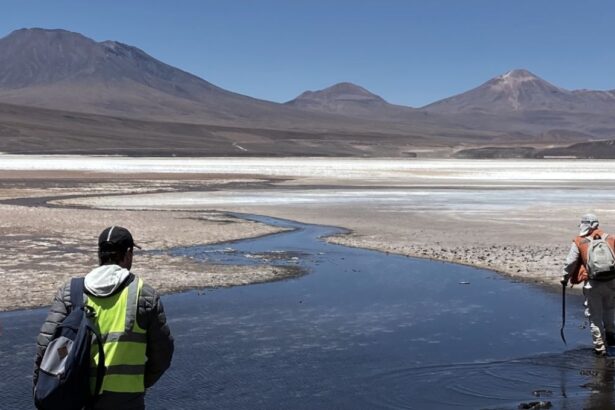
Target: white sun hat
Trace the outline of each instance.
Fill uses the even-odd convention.
[[[579,225],[579,236],[585,236],[591,231],[595,229],[599,226],[599,222],[597,216],[591,213],[589,213],[582,216],[581,221]]]

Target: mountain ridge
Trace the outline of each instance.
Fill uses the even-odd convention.
[[[611,113],[615,113],[615,95],[610,91],[586,90],[569,90],[556,86],[525,69],[515,69],[497,76],[474,88],[462,93],[440,100],[422,107],[421,110],[429,112],[447,114],[470,113],[494,113],[498,114],[525,111],[542,111]]]
[[[61,138],[61,132],[53,133],[49,144],[62,140],[68,150],[104,149],[111,153],[114,149],[91,139],[102,135],[76,126],[75,117],[83,124],[94,122],[101,131],[107,121],[113,124],[107,131],[125,134],[123,126],[147,129],[146,141],[136,145],[134,149],[146,150],[148,140],[161,152],[171,152],[174,144],[184,146],[189,141],[207,152],[236,154],[235,143],[252,151],[240,155],[272,154],[277,149],[291,155],[326,155],[330,152],[363,156],[384,155],[407,155],[417,149],[422,152],[460,147],[510,144],[543,145],[582,142],[615,137],[615,91],[567,90],[552,84],[524,69],[516,69],[495,77],[473,89],[419,108],[392,104],[380,96],[359,85],[347,82],[338,83],[321,90],[303,92],[296,98],[283,104],[254,98],[223,89],[199,77],[158,60],[137,47],[111,40],[98,42],[80,34],[61,29],[50,30],[36,28],[17,30],[0,39],[0,103],[9,104],[3,108],[0,138],[14,138],[22,132],[34,138],[35,129],[28,125],[27,114],[52,122],[58,131],[64,123],[68,133],[81,132],[88,136],[82,140]],[[172,133],[179,129],[198,130],[179,141]],[[168,149],[161,145],[161,134],[167,139]],[[218,141],[224,149],[214,147],[213,141]],[[11,120],[11,114],[19,119],[18,124]],[[39,108],[52,111],[43,111],[24,107]],[[268,138],[267,131],[276,138]],[[21,144],[28,150],[35,148]]]
[[[156,59],[137,47],[110,40],[97,42],[80,34],[60,29],[49,30],[36,28],[16,30],[0,40],[0,102],[45,108],[51,108],[105,115],[120,115],[145,119],[162,119],[193,122],[246,123],[252,120],[270,121],[287,116],[279,122],[284,126],[305,117],[280,104],[251,97],[225,90],[192,74],[169,65]]]
[[[402,118],[404,114],[408,114],[413,110],[411,107],[401,106],[388,103],[384,98],[371,92],[364,87],[348,82],[340,82],[320,90],[309,90],[304,92],[297,97],[285,103],[286,105],[309,111],[320,112],[331,112],[342,115],[353,117],[375,117],[380,116],[384,118]]]

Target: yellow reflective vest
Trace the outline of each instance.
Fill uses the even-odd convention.
[[[105,391],[123,393],[141,393],[145,391],[144,380],[147,340],[146,331],[138,326],[137,319],[138,299],[143,283],[141,279],[135,276],[131,283],[120,292],[107,297],[99,297],[87,295],[86,305],[92,308],[95,312],[95,317],[104,345],[106,373],[99,394]],[[95,369],[98,363],[98,348],[92,346],[92,368],[91,389],[95,390]]]

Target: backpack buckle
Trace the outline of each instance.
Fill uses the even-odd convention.
[[[84,310],[87,318],[92,318],[96,317],[96,311],[90,306],[86,305],[85,307],[84,305]]]

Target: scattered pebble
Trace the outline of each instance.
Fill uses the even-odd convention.
[[[518,407],[518,409],[548,409],[552,408],[552,403],[549,401],[533,401],[535,402],[521,403]]]
[[[535,390],[532,394],[536,397],[547,397],[552,396],[553,392],[550,390],[544,389],[540,389],[539,390]]]

